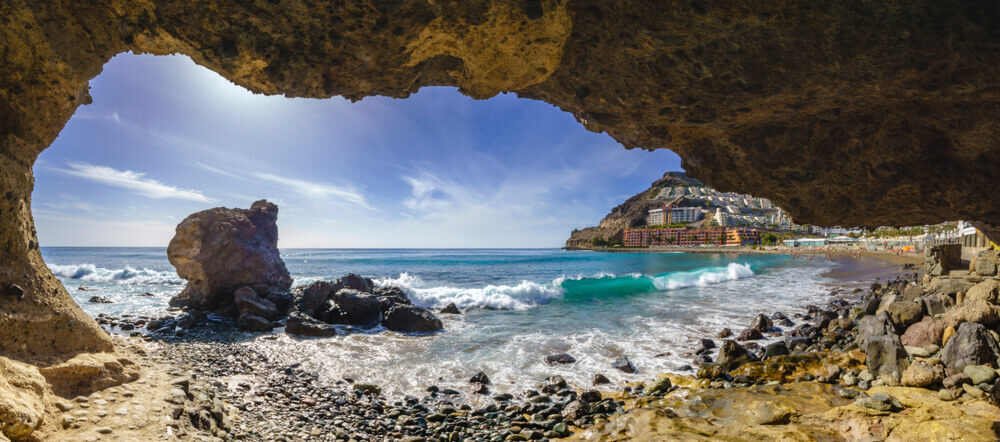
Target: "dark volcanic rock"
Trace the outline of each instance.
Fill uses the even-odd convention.
[[[168,258],[180,277],[189,282],[181,293],[170,301],[170,305],[205,310],[214,310],[233,303],[234,292],[239,288],[246,286],[252,287],[259,292],[276,291],[287,291],[292,281],[277,249],[278,230],[276,224],[278,209],[274,204],[262,200],[254,203],[249,210],[239,209],[215,208],[192,214],[179,224],[167,250]]]
[[[743,346],[732,340],[726,340],[721,347],[719,353],[716,364],[717,366],[722,368],[725,372],[731,371],[737,368],[741,365],[745,363],[754,361],[755,359]]]
[[[89,302],[92,303],[100,303],[107,304],[112,303],[114,302],[109,299],[101,296],[96,296],[96,295],[89,298]]]
[[[867,336],[863,342],[862,348],[866,356],[866,364],[870,372],[877,376],[884,374],[894,374],[899,377],[907,367],[908,363],[908,356],[897,336],[893,335]]]
[[[941,359],[951,370],[962,371],[966,365],[981,365],[987,363],[995,364],[1000,353],[1000,347],[987,328],[980,324],[971,322],[964,322],[958,328],[956,334],[949,339],[941,353]]]
[[[323,337],[335,336],[337,332],[335,327],[329,324],[324,323],[300,312],[291,312],[287,318],[285,328],[286,333],[306,336]]]
[[[255,315],[266,319],[273,320],[278,318],[279,312],[274,303],[266,299],[260,298],[252,288],[244,287],[237,290],[234,294],[234,299],[237,310],[241,316],[248,314]]]
[[[754,328],[748,328],[742,332],[737,338],[738,341],[742,341],[755,340],[763,339],[763,335],[758,329]]]
[[[450,303],[439,311],[441,312],[439,313],[446,314],[461,314],[461,312],[458,308],[454,303]]]
[[[415,333],[422,333],[438,331],[443,328],[442,322],[428,310],[412,305],[396,305],[389,309],[386,313],[382,323],[383,326],[390,330],[402,332]]]
[[[382,310],[383,306],[378,297],[349,288],[343,288],[338,291],[330,298],[327,310],[318,313],[315,317],[327,323],[352,325],[363,328],[371,328],[383,321]]]
[[[633,374],[638,373],[637,369],[627,356],[624,355],[620,356],[612,363],[612,367],[626,373]]]
[[[242,329],[252,331],[269,331],[273,329],[272,323],[263,317],[250,313],[244,313],[239,316],[238,321],[238,326]]]
[[[551,365],[554,364],[568,364],[575,363],[576,359],[568,354],[563,353],[556,354],[550,355],[545,358],[546,363]]]
[[[761,333],[765,333],[769,331],[773,328],[773,323],[770,318],[763,314],[758,314],[755,318],[751,323],[750,328],[758,331]]]
[[[592,384],[596,386],[597,385],[601,385],[608,384],[611,382],[610,381],[607,377],[602,374],[598,373],[599,374],[595,374],[592,380]]]

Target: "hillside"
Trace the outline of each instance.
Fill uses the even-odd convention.
[[[610,213],[599,222],[598,226],[574,230],[566,243],[565,249],[587,249],[607,243],[620,243],[622,232],[626,229],[645,225],[645,220],[648,210],[673,201],[654,200],[660,188],[666,187],[689,186],[705,186],[696,179],[688,177],[684,172],[667,172],[647,189],[634,196],[612,209]]]

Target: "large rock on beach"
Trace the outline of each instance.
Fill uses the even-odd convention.
[[[234,294],[234,300],[236,304],[237,310],[241,316],[249,314],[254,315],[270,320],[276,319],[280,314],[277,307],[274,303],[267,299],[259,297],[255,291],[249,287],[243,287],[236,290]]]
[[[920,320],[924,313],[924,306],[922,299],[912,300],[907,300],[903,299],[895,302],[886,310],[894,326],[897,331],[903,331],[909,326]]]
[[[316,337],[328,337],[337,335],[337,330],[333,325],[327,324],[300,312],[294,311],[287,316],[285,327],[285,332],[289,334]]]
[[[988,279],[977,284],[969,289],[966,294],[964,300],[966,302],[983,300],[989,303],[996,304],[1000,293],[1000,281],[993,279]]]
[[[946,313],[948,309],[954,306],[955,302],[953,298],[949,296],[935,293],[931,293],[924,295],[922,299],[925,307],[926,314],[932,316]]]
[[[249,209],[214,208],[190,215],[177,226],[176,232],[167,249],[168,258],[180,277],[189,282],[181,293],[170,301],[169,305],[204,310],[215,310],[233,303],[235,290],[244,287],[251,287],[259,293],[287,291],[293,281],[280,256],[277,246],[278,233],[276,224],[278,209],[274,204],[263,200],[255,202]]]
[[[428,310],[423,308],[412,305],[399,304],[393,306],[387,311],[381,325],[390,330],[411,333],[426,333],[442,330],[443,326],[441,320]]]
[[[930,345],[941,345],[941,341],[945,326],[943,322],[936,320],[930,316],[925,316],[922,320],[911,325],[904,333],[901,337],[901,342],[904,346],[923,347]]]
[[[858,322],[856,337],[856,341],[860,346],[864,341],[864,339],[870,336],[882,336],[894,333],[895,328],[886,313],[884,312],[875,315],[870,315],[862,317]]]
[[[351,325],[363,328],[372,328],[379,324],[383,318],[382,305],[379,298],[369,293],[365,293],[351,288],[340,289],[328,299],[326,310],[317,313],[315,317],[327,323]]]
[[[945,244],[927,248],[925,251],[925,271],[929,274],[933,276],[947,275],[952,270],[959,269],[961,261],[961,250],[962,246],[958,244]]]
[[[950,338],[941,353],[941,360],[951,369],[955,371],[961,371],[968,365],[995,364],[1000,353],[1000,346],[988,329],[981,324],[972,322],[964,322],[959,326],[955,335]]]
[[[924,388],[941,383],[945,377],[945,373],[943,367],[939,365],[931,365],[924,362],[914,362],[907,367],[902,373],[900,382],[903,386]]]
[[[762,333],[765,333],[769,331],[773,328],[773,323],[771,319],[767,316],[763,314],[760,314],[755,317],[750,326],[751,329],[754,329]]]
[[[863,343],[862,348],[866,356],[866,364],[869,371],[877,377],[885,374],[891,376],[894,372],[897,377],[907,368],[908,362],[908,355],[896,335],[884,335],[882,336],[870,336],[866,337]]]
[[[978,253],[974,261],[975,274],[984,277],[997,275],[1000,268],[1000,251],[994,250],[983,250]]]
[[[971,322],[980,323],[989,326],[993,326],[1000,322],[1000,306],[995,305],[983,300],[962,302],[948,311],[944,316],[944,321],[947,326],[957,327],[964,322]]]
[[[745,363],[754,361],[756,359],[749,353],[745,347],[732,340],[725,340],[720,348],[717,360],[716,365],[726,372],[732,371]]]
[[[359,292],[368,293],[374,290],[374,284],[372,280],[356,274],[348,274],[333,282],[327,281],[318,281],[303,287],[297,287],[293,292],[296,309],[313,316],[319,315],[326,307],[332,296],[342,289],[346,288],[355,290]]]

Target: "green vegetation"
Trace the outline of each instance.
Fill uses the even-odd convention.
[[[764,245],[776,245],[779,240],[778,236],[773,233],[768,233],[764,234],[761,238],[761,243]]]
[[[621,245],[619,242],[611,240],[607,238],[603,237],[597,237],[591,240],[591,245],[595,247],[620,247]]]

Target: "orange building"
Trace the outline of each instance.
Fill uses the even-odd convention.
[[[760,244],[760,232],[755,229],[742,228],[691,230],[680,228],[665,228],[661,229],[626,229],[623,234],[623,246],[630,247],[668,246],[698,246],[703,245],[732,246],[756,244]]]

